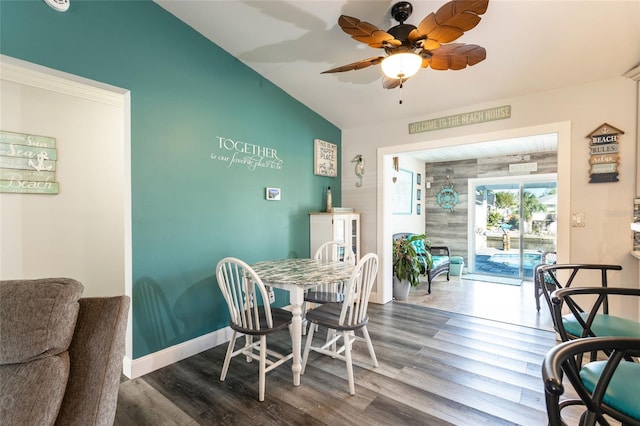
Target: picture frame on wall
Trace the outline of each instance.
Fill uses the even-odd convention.
[[[280,188],[277,188],[267,187],[265,191],[265,196],[266,200],[273,201],[279,201],[281,198],[281,192]]]
[[[319,176],[336,177],[338,169],[338,160],[337,145],[329,142],[318,139],[314,139],[314,174]]]
[[[392,201],[392,213],[397,215],[412,214],[413,197],[413,172],[406,170],[400,169],[397,174],[397,181],[393,184]]]
[[[416,183],[417,185],[421,185],[421,174],[419,173],[417,173],[416,178]]]
[[[420,201],[421,199],[421,190],[419,187],[417,190],[417,200]]]

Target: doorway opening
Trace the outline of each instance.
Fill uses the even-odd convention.
[[[389,250],[397,216],[392,216],[391,203],[392,194],[390,181],[393,173],[392,158],[399,155],[403,158],[425,153],[441,159],[435,161],[455,161],[450,157],[442,158],[452,154],[468,154],[471,150],[474,155],[466,158],[478,158],[483,152],[494,157],[525,153],[516,151],[523,146],[519,143],[522,138],[534,138],[538,135],[555,134],[556,172],[557,192],[562,195],[557,199],[556,211],[557,227],[556,250],[558,259],[569,258],[569,235],[570,219],[569,198],[561,194],[570,194],[570,189],[571,127],[569,121],[525,128],[512,129],[485,134],[471,135],[397,146],[390,146],[378,149],[378,172],[377,247],[380,258],[380,268],[376,294],[372,295],[378,304],[392,301],[392,264]],[[434,283],[431,294],[418,293],[410,303],[423,304],[432,308],[538,328],[548,329],[552,323],[548,312],[536,312],[531,281],[526,280],[519,286],[509,286],[461,279],[461,276],[451,277],[451,281],[446,281],[446,277],[440,276]],[[457,237],[460,241],[453,253],[462,257],[466,254],[463,276],[469,270],[468,243],[467,235],[474,232],[446,223],[429,234],[438,240],[444,238],[450,243]],[[427,187],[431,176],[423,171],[423,195],[440,184],[431,182],[431,188]],[[429,201],[422,197],[422,221],[428,220]],[[456,208],[456,212],[467,210],[468,198],[464,197]],[[449,232],[441,238],[433,235],[440,230]],[[469,227],[465,211],[464,220]],[[494,291],[500,292],[499,298]],[[466,186],[466,181],[460,187]]]
[[[468,212],[469,230],[469,251],[468,256],[470,273],[488,276],[515,278],[521,280],[533,280],[533,268],[546,258],[548,253],[557,253],[557,174],[548,174],[476,179],[469,179],[469,208]]]

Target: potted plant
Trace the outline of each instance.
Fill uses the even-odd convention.
[[[425,234],[415,234],[417,235],[404,236],[393,241],[393,262],[394,284],[394,297],[397,299],[407,299],[411,286],[416,287],[419,285],[419,277],[422,264],[426,271],[432,267],[432,261],[430,253],[427,249],[429,243]]]

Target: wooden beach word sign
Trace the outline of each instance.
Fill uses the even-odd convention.
[[[597,183],[618,182],[619,150],[619,135],[624,134],[623,131],[612,126],[605,122],[586,137],[590,140],[590,157],[589,161],[590,167],[589,171],[590,179],[589,183]]]
[[[476,124],[486,122],[510,118],[511,114],[511,105],[502,106],[454,115],[417,122],[409,123],[409,134],[439,130],[454,127]]]
[[[55,176],[57,157],[56,141],[53,137],[30,135],[5,131],[0,131],[0,193],[59,194],[59,183],[55,181]]]

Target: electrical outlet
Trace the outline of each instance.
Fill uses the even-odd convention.
[[[273,289],[274,288],[269,287],[268,293],[269,297],[269,303],[274,303],[275,301],[275,293]]]

